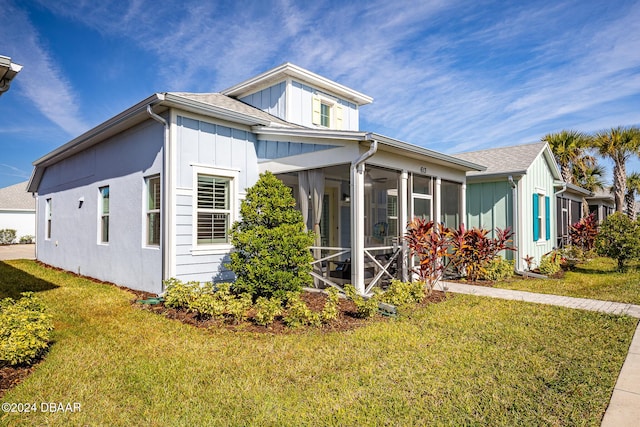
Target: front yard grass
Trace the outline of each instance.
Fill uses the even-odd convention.
[[[46,358],[27,380],[6,394],[1,402],[39,402],[81,403],[80,413],[0,413],[1,425],[243,425],[493,425],[599,425],[606,408],[637,323],[636,319],[527,303],[457,295],[446,301],[407,313],[395,320],[373,323],[356,330],[336,333],[313,329],[297,333],[278,335],[198,329],[131,306],[132,294],[112,286],[96,283],[23,260],[0,263],[0,278],[10,274],[13,285],[4,280],[0,283],[0,298],[34,285],[49,307],[55,323],[54,342]]]
[[[625,272],[618,272],[616,261],[609,258],[597,258],[579,263],[572,271],[567,271],[561,279],[543,279],[521,278],[513,279],[506,281],[498,282],[493,286],[501,288],[584,298],[628,303],[640,305],[640,262],[629,263]]]

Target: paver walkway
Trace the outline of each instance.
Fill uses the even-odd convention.
[[[626,358],[618,378],[608,407],[603,418],[601,427],[617,427],[636,426],[640,425],[640,324],[635,332]],[[544,304],[622,315],[628,315],[640,319],[640,306],[630,304],[553,295],[462,284],[450,282],[440,282],[434,289],[451,292]]]

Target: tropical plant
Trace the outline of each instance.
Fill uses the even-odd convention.
[[[628,217],[632,220],[636,220],[636,195],[640,194],[640,173],[635,172],[627,176],[626,183],[625,201],[626,213]]]
[[[484,280],[496,281],[500,281],[508,278],[512,276],[514,272],[514,261],[505,259],[500,256],[497,256],[490,261],[489,261],[485,267],[484,273],[480,278]]]
[[[496,238],[489,237],[489,230],[476,228],[476,227],[467,230],[462,223],[457,229],[449,231],[451,246],[451,252],[449,256],[461,275],[472,281],[477,281],[485,275],[487,265],[496,257],[499,252],[506,250],[515,250],[508,245],[512,242],[513,233],[509,226],[505,229],[496,228]]]
[[[312,258],[309,248],[313,243],[314,233],[305,231],[302,215],[295,207],[295,201],[291,194],[291,190],[270,172],[262,173],[254,186],[248,189],[246,199],[242,202],[240,212],[243,220],[234,223],[231,234],[231,241],[235,249],[230,255],[231,261],[228,266],[236,275],[235,289],[239,292],[248,292],[255,298],[262,296],[268,298],[273,296],[282,297],[288,291],[300,291],[303,286],[311,284],[313,279],[310,275]]]
[[[576,169],[581,170],[587,167],[589,163],[594,161],[593,157],[585,153],[591,143],[591,136],[574,130],[562,130],[561,132],[548,134],[544,136],[541,140],[548,143],[561,170],[563,180],[568,183],[579,184],[573,172]]]
[[[594,192],[605,188],[605,184],[603,180],[606,170],[600,165],[596,163],[587,166],[582,168],[574,165],[573,171],[573,175],[577,180],[576,184],[581,187],[589,191]]]
[[[620,126],[606,131],[602,131],[596,134],[594,140],[594,145],[601,156],[609,158],[613,161],[614,165],[613,174],[613,191],[615,203],[615,208],[617,212],[623,212],[624,208],[624,196],[626,192],[626,161],[633,155],[638,155],[640,147],[640,129],[637,127],[624,127]]]
[[[626,261],[640,258],[640,225],[638,221],[633,221],[627,216],[619,212],[615,212],[604,220],[600,227],[600,232],[597,237],[595,244],[596,250],[599,255],[611,257],[617,261],[618,270],[624,270]]]
[[[450,244],[450,230],[441,223],[436,224],[432,221],[429,221],[416,217],[407,226],[407,231],[405,236],[411,255],[418,258],[418,266],[413,270],[430,291],[440,279],[444,273],[446,265],[445,260]]]
[[[584,251],[589,251],[593,249],[595,240],[598,233],[598,223],[593,212],[587,216],[582,218],[577,222],[570,226],[569,235],[571,245],[580,248]]]

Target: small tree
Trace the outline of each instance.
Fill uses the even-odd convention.
[[[640,258],[640,224],[636,221],[632,221],[625,215],[619,212],[616,212],[605,219],[600,228],[600,232],[597,237],[595,242],[596,250],[599,255],[610,257],[618,261],[618,270],[623,270],[625,261]]]
[[[305,232],[301,213],[295,209],[295,202],[290,190],[270,172],[262,174],[254,186],[248,189],[246,199],[242,202],[240,212],[243,220],[234,223],[231,234],[231,241],[235,248],[231,255],[229,267],[236,275],[235,289],[239,292],[248,292],[253,296],[254,300],[258,297],[284,297],[288,291],[300,291],[302,287],[312,283],[312,278],[309,273],[313,259],[309,249],[315,239],[312,231]]]

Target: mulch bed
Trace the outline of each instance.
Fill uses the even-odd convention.
[[[161,303],[154,305],[135,304],[139,307],[198,328],[223,328],[227,330],[274,334],[286,334],[297,333],[309,329],[304,327],[294,328],[288,327],[281,317],[277,317],[273,324],[266,326],[257,325],[252,320],[252,313],[250,312],[247,322],[235,323],[227,319],[210,319],[198,317],[195,313],[180,309],[168,308]],[[338,318],[330,323],[318,328],[312,328],[325,332],[336,332],[352,330],[366,325],[373,321],[387,321],[389,317],[378,315],[371,319],[357,318],[355,305],[351,300],[341,299],[339,303],[339,313]],[[324,293],[308,292],[302,292],[301,298],[313,312],[321,312],[328,297]],[[451,295],[438,291],[433,291],[431,295],[424,299],[419,306],[425,306],[442,301]]]
[[[8,366],[0,368],[0,398],[2,398],[7,391],[17,385],[25,379],[36,369],[38,365],[43,359],[42,359],[31,365],[26,365]]]

